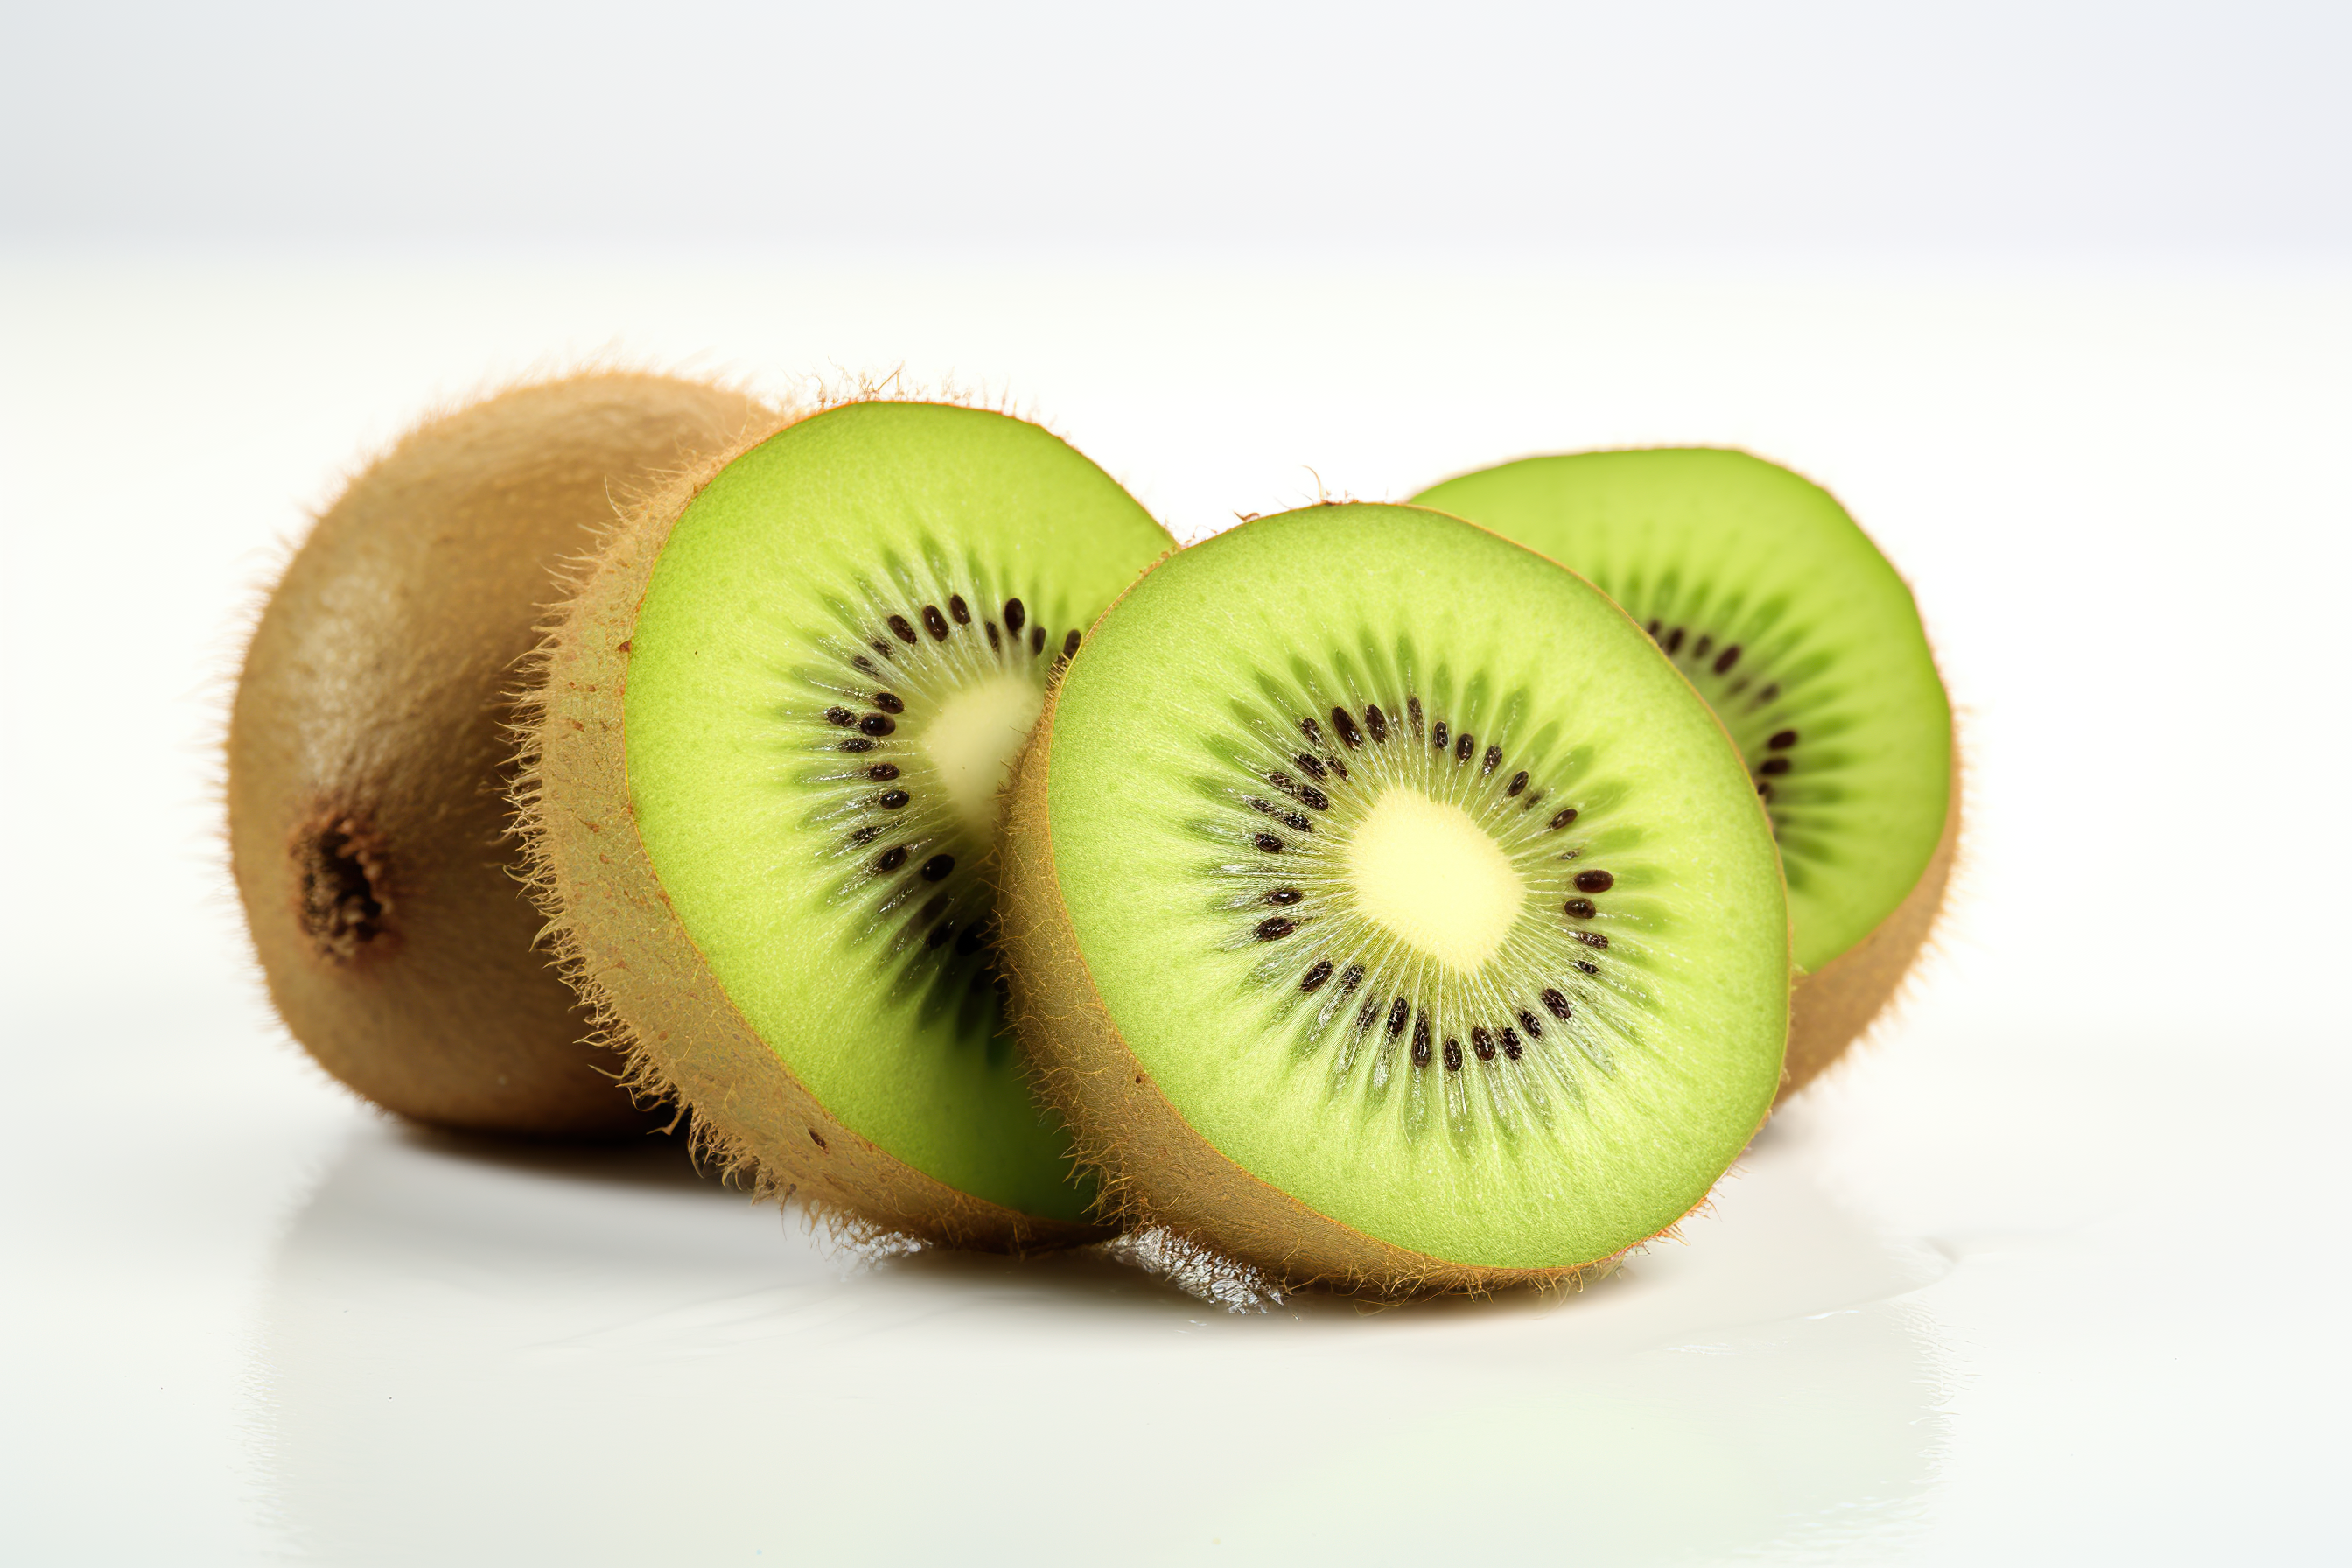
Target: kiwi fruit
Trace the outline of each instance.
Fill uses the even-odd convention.
[[[514,388],[416,427],[359,475],[317,521],[263,606],[246,653],[227,729],[226,803],[231,868],[271,1000],[289,1032],[328,1072],[377,1105],[424,1123],[480,1132],[556,1138],[624,1135],[648,1121],[616,1085],[620,1058],[586,1042],[590,1021],[536,941],[541,922],[521,882],[507,802],[517,666],[534,647],[563,562],[588,551],[614,519],[614,496],[654,489],[694,450],[724,445],[766,410],[735,390],[656,374],[600,373]]]
[[[1562,1280],[1668,1228],[1701,1200],[1763,1121],[1780,1079],[1788,1023],[1789,913],[1769,823],[1724,728],[1639,626],[1583,578],[1490,532],[1431,510],[1348,503],[1249,521],[1159,565],[1092,629],[1055,687],[1018,773],[1006,825],[1003,941],[1023,1034],[1113,1214],[1191,1238],[1286,1279],[1380,1296]]]
[[[1617,599],[1713,706],[1738,746],[1778,837],[1788,884],[1798,970],[1784,1094],[1795,1092],[1839,1058],[1887,1006],[1927,938],[1945,900],[1961,825],[1952,711],[1910,590],[1834,497],[1788,469],[1736,450],[1662,448],[1536,458],[1452,479],[1413,500],[1480,523],[1575,569]]]
[[[752,436],[629,514],[558,617],[543,653],[519,803],[553,940],[612,1037],[629,1048],[635,1087],[683,1100],[700,1147],[767,1194],[793,1197],[839,1226],[938,1244],[1016,1251],[1095,1239],[1089,1189],[1072,1179],[1066,1131],[1035,1100],[1001,1009],[990,862],[1003,785],[1054,676],[1100,610],[1174,542],[1095,464],[1039,426],[994,412],[941,404],[872,401],[837,406]]]

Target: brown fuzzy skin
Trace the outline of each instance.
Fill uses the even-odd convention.
[[[1080,1164],[1099,1175],[1105,1208],[1130,1226],[1160,1227],[1261,1268],[1291,1289],[1315,1288],[1385,1300],[1450,1292],[1486,1293],[1514,1287],[1573,1288],[1607,1269],[1621,1254],[1555,1268],[1516,1269],[1461,1264],[1394,1246],[1325,1216],[1240,1168],[1209,1143],[1162,1095],[1119,1034],[1092,981],[1060,895],[1047,807],[1053,729],[1059,699],[1056,685],[1018,765],[999,843],[1005,865],[998,901],[1003,962],[1012,984],[1014,1014],[1044,1094],[1069,1121]]]
[[[1800,1091],[1841,1058],[1880,1018],[1901,988],[1944,910],[1961,831],[1962,782],[1957,738],[1947,819],[1931,859],[1908,895],[1867,936],[1818,971],[1795,981],[1791,1000],[1791,1026],[1783,1079],[1775,1105]]]
[[[666,897],[635,823],[628,790],[623,719],[628,651],[640,604],[669,532],[693,498],[729,462],[791,422],[773,418],[629,512],[600,552],[543,643],[525,737],[525,769],[517,795],[534,881],[563,971],[593,1005],[602,1037],[628,1052],[630,1085],[645,1096],[678,1100],[690,1110],[698,1148],[766,1196],[795,1199],[852,1235],[895,1231],[932,1244],[1019,1253],[1101,1241],[1109,1231],[1030,1215],[969,1194],[909,1166],[837,1121],[761,1039],[726,994]]]
[[[562,562],[590,549],[613,519],[614,494],[645,489],[765,411],[732,390],[652,374],[596,374],[514,389],[418,427],[360,476],[319,520],[267,603],[248,647],[227,731],[226,800],[232,868],[272,1001],[289,1031],[331,1075],[389,1110],[443,1128],[539,1138],[615,1138],[656,1123],[615,1085],[618,1058],[586,1041],[590,1021],[536,942],[540,921],[520,883],[505,798],[516,664],[532,650]]]

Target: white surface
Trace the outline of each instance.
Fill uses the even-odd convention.
[[[2336,1198],[2345,1096],[2342,593],[2352,500],[2352,289],[2326,277],[1522,271],[832,269],[782,263],[452,266],[16,259],[0,278],[7,855],[5,1070],[16,1107],[0,1217],[0,1505],[10,1559],[38,1563],[966,1561],[1417,1561],[1438,1555],[1641,1563],[2318,1562],[2343,1557],[2345,1227]],[[438,394],[606,345],[670,363],[961,376],[1031,399],[1188,538],[1318,491],[1395,498],[1441,475],[1529,450],[1672,439],[1745,444],[1830,482],[1914,580],[1968,721],[1973,829],[1959,918],[1898,1028],[1772,1127],[1705,1219],[1581,1298],[1361,1311],[1324,1302],[1227,1316],[1108,1264],[920,1257],[857,1269],[654,1152],[615,1158],[508,1153],[404,1134],[356,1108],[269,1033],[212,857],[207,743],[244,595],[340,471]]]

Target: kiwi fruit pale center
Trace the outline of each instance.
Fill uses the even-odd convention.
[[[993,841],[999,797],[1042,709],[1043,693],[1034,680],[1011,673],[983,677],[947,697],[923,726],[917,742],[949,805],[976,843],[984,847]]]
[[[1528,905],[1528,885],[1499,844],[1462,806],[1409,787],[1391,787],[1380,793],[1357,826],[1346,853],[1354,900],[1368,917],[1419,951],[1459,972],[1473,973],[1494,955]]]

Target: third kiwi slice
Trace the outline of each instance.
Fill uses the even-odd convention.
[[[1043,428],[992,412],[935,404],[866,402],[768,426],[632,511],[605,543],[546,644],[520,802],[538,883],[565,967],[633,1058],[638,1088],[675,1092],[692,1111],[698,1135],[761,1184],[852,1222],[941,1243],[1015,1249],[1090,1239],[1089,1191],[1071,1180],[1065,1131],[1034,1102],[1000,1008],[988,881],[1000,788],[1058,669],[1091,620],[1174,542],[1101,469]]]
[[[1780,1080],[1789,1016],[1789,908],[1764,808],[1727,731],[1643,629],[1583,578],[1486,531],[1428,510],[1343,504],[1252,521],[1158,565],[1091,630],[1055,687],[1017,776],[1005,826],[1004,947],[1018,1016],[1054,1099],[1121,1217],[1171,1229],[1287,1279],[1384,1296],[1562,1279],[1663,1231],[1696,1205],[1760,1125]]]
[[[1786,869],[1798,968],[1785,1093],[1793,1092],[1837,1058],[1886,1005],[1923,945],[1945,899],[1960,820],[1951,710],[1911,592],[1834,497],[1788,469],[1735,450],[1665,447],[1530,458],[1447,480],[1414,499],[1495,530],[1573,568],[1619,600],[1714,707],[1738,744],[1774,827]]]

